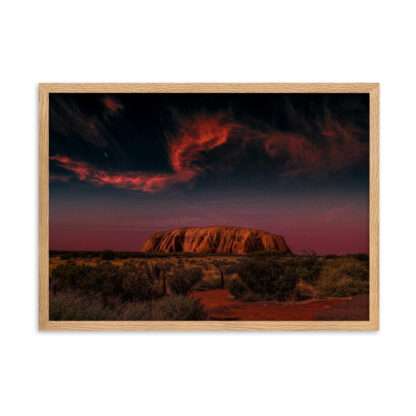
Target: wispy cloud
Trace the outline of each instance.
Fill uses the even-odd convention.
[[[182,183],[189,183],[205,170],[198,163],[201,153],[211,150],[227,142],[230,132],[235,125],[226,121],[220,116],[209,118],[203,115],[190,120],[182,120],[182,126],[177,137],[169,142],[169,160],[173,171],[166,173],[154,173],[131,171],[127,172],[115,171],[107,171],[96,168],[86,162],[73,160],[68,157],[60,155],[51,156],[50,159],[54,161],[61,167],[73,173],[79,180],[86,181],[100,185],[112,185],[116,187],[142,191],[150,193],[160,191],[174,185]]]
[[[103,98],[103,102],[107,110],[107,112],[106,116],[113,117],[115,116],[125,108],[123,106],[116,98],[107,96]]]
[[[332,208],[324,215],[324,219],[322,220],[326,223],[329,223],[335,221],[339,221],[341,216],[342,217],[347,217],[355,207],[353,203],[349,202],[344,202]]]
[[[343,125],[333,117],[329,111],[325,111],[319,124],[317,133],[307,128],[303,130],[310,133],[285,132],[269,127],[253,127],[249,123],[236,120],[230,115],[222,113],[212,114],[201,113],[186,117],[177,117],[176,121],[179,127],[175,136],[167,138],[168,144],[168,154],[171,171],[153,173],[137,171],[109,171],[97,168],[85,161],[73,160],[63,155],[54,155],[50,158],[61,167],[74,174],[79,180],[101,185],[107,185],[153,193],[180,184],[191,186],[196,178],[212,168],[208,163],[221,164],[230,169],[234,160],[238,157],[238,153],[249,152],[252,145],[262,148],[266,157],[275,162],[276,170],[276,177],[288,179],[301,176],[318,177],[326,176],[347,169],[368,158],[368,141],[362,140],[365,132],[352,125]],[[55,114],[63,114],[56,126],[67,133],[74,129],[84,134],[85,138],[99,147],[110,141],[115,142],[102,122],[96,117],[87,118],[76,108],[65,102],[61,102],[61,111]],[[224,158],[223,162],[210,162],[203,156],[214,150],[229,143],[231,139],[241,145],[234,146]],[[103,101],[108,115],[114,116],[122,109],[122,105],[113,98],[105,97]]]

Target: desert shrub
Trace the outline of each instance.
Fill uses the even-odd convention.
[[[285,264],[280,262],[273,258],[247,258],[242,260],[239,265],[238,272],[239,279],[246,285],[249,291],[256,297],[260,297],[266,299],[275,299],[281,301],[288,299],[291,295],[297,284],[297,279],[296,268],[291,264]]]
[[[119,310],[118,309],[117,320],[136,321],[143,321],[152,320],[152,307],[150,307],[149,303],[141,302],[125,302]]]
[[[155,299],[163,295],[163,281],[161,277],[160,269],[147,262],[127,262],[121,267],[122,283],[123,289],[128,298],[134,301],[144,301],[151,302]]]
[[[321,274],[317,283],[317,288],[319,296],[324,297],[332,296],[337,297],[349,296],[358,294],[369,293],[369,273],[368,260],[360,261],[353,257],[338,257],[340,258],[326,260],[324,263]]]
[[[66,291],[50,296],[49,309],[49,319],[52,321],[93,321],[126,320],[134,321],[141,320],[202,320],[207,318],[205,311],[197,299],[189,298],[182,296],[175,296],[167,297],[157,300],[152,307],[148,303],[142,302],[124,302],[119,298],[115,298],[110,307],[104,305],[100,298],[84,296],[77,291]]]
[[[67,263],[59,265],[53,269],[50,275],[50,287],[55,291],[59,291],[67,289],[76,289],[80,288],[81,284],[91,276],[93,272],[93,267],[85,265],[78,265],[72,261],[68,261]]]
[[[156,302],[152,310],[152,320],[183,320],[190,321],[203,320],[207,318],[207,316],[202,306],[198,300],[191,297],[179,296],[168,296]]]
[[[98,294],[102,297],[105,302],[111,297],[123,295],[122,281],[119,267],[107,262],[100,264],[95,267],[84,265],[78,265],[72,261],[65,264],[59,265],[51,271],[50,284],[52,292],[67,290],[77,290],[85,295]]]
[[[311,285],[302,280],[299,280],[294,290],[293,295],[294,300],[300,301],[314,298],[316,295],[316,289]]]
[[[116,316],[113,311],[105,308],[103,304],[99,299],[89,298],[81,295],[75,292],[61,292],[50,297],[49,306],[49,319],[53,321],[68,320],[68,321],[103,320],[115,320]]]
[[[197,283],[201,281],[203,274],[201,267],[194,267],[187,269],[183,269],[182,267],[178,267],[174,269],[169,279],[169,286],[171,290],[174,294],[181,295],[185,295],[189,293],[194,287]]]
[[[156,321],[161,320],[203,320],[207,317],[206,313],[200,303],[199,300],[182,296],[168,296],[155,301],[152,307],[142,302],[136,303],[129,303],[125,304],[121,311],[121,320],[152,320]]]
[[[241,261],[238,268],[238,277],[247,289],[245,293],[242,285],[236,281],[232,282],[232,286],[230,289],[235,297],[243,299],[275,299],[281,301],[289,299],[296,286],[297,281],[296,268],[291,264],[279,262],[277,259],[268,257],[262,258],[246,258]],[[245,294],[239,294],[241,290]]]
[[[340,297],[353,296],[353,295],[369,293],[369,283],[364,281],[356,280],[348,277],[344,277],[340,278],[334,275],[323,277],[318,286],[318,293],[320,297]]]
[[[166,270],[171,267],[169,263],[161,264],[150,261],[130,262],[126,263],[121,267],[114,265],[109,262],[102,263],[95,266],[83,265],[78,265],[72,261],[59,265],[52,270],[50,276],[50,287],[53,293],[64,290],[77,290],[85,294],[99,294],[106,304],[110,297],[121,296],[126,300],[144,300],[149,301],[161,296],[166,292],[163,278]]]
[[[114,260],[115,257],[115,253],[111,250],[104,250],[101,254],[101,258],[104,260]]]
[[[81,290],[85,287],[86,291],[95,292],[99,292],[103,298],[106,304],[110,297],[116,296],[120,296],[123,294],[122,277],[120,270],[120,268],[108,262],[105,263],[102,263],[93,268],[92,272],[87,280],[83,281],[80,286]]]
[[[355,295],[360,294],[369,293],[369,283],[367,282],[354,280],[350,278],[344,278],[338,279],[333,277],[329,278],[323,278],[318,287],[318,292],[320,297],[342,297]]]
[[[318,278],[322,269],[322,261],[318,257],[314,256],[307,256],[309,257],[304,257],[289,263],[293,266],[295,266],[297,277],[305,282],[313,284]]]
[[[142,302],[122,302],[119,298],[115,298],[110,307],[106,306],[99,298],[89,297],[82,295],[76,291],[68,291],[59,293],[50,297],[49,310],[49,319],[53,321],[102,321],[115,320],[138,321],[142,320],[146,321],[153,320],[205,320],[207,316],[203,308],[197,299],[189,298],[182,296],[175,296],[167,297],[157,300],[152,307],[148,303]]]
[[[230,294],[236,298],[237,299],[241,299],[247,294],[249,290],[248,288],[241,279],[237,278],[236,279],[232,279],[230,283],[229,290]]]

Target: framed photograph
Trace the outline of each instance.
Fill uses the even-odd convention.
[[[377,330],[379,326],[378,233],[379,207],[379,84],[39,84],[39,330],[256,330]]]

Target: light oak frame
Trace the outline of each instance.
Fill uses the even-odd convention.
[[[96,330],[112,331],[117,330],[164,331],[220,331],[224,330],[243,331],[310,330],[379,330],[379,83],[274,83],[214,84],[210,83],[190,84],[152,84],[110,83],[106,84],[39,84],[39,330],[75,331]],[[370,101],[370,155],[369,226],[370,282],[370,321],[189,321],[49,321],[49,97],[49,93],[368,93]]]

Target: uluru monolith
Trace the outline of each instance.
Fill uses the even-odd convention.
[[[142,252],[157,252],[170,253],[179,252],[202,253],[216,253],[245,254],[256,251],[267,250],[273,250],[283,254],[291,254],[291,250],[287,245],[283,236],[259,230],[247,228],[219,225],[221,226],[193,227],[180,228],[166,231],[157,232],[151,235],[142,248]]]

